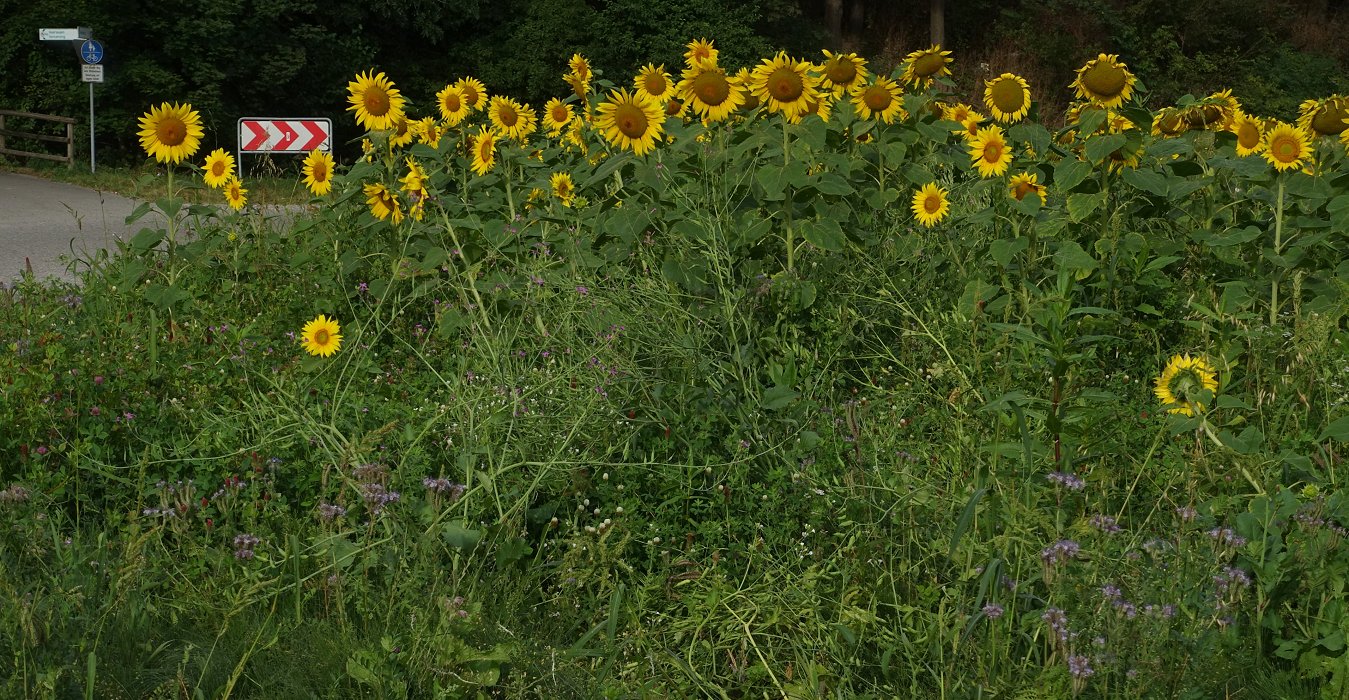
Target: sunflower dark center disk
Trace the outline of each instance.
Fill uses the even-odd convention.
[[[1126,84],[1126,77],[1124,71],[1117,66],[1107,63],[1097,63],[1083,74],[1083,83],[1094,95],[1104,98],[1112,98],[1122,93]]]
[[[1260,133],[1257,127],[1252,123],[1246,122],[1238,129],[1238,143],[1244,148],[1255,148],[1258,144],[1260,140]]]
[[[941,198],[936,195],[929,195],[924,199],[923,206],[926,213],[930,214],[934,214],[940,211],[942,203]]]
[[[620,132],[629,138],[636,139],[643,137],[647,133],[648,121],[646,115],[640,108],[632,105],[621,105],[615,111],[615,123]]]
[[[921,56],[913,61],[912,66],[914,75],[920,78],[928,78],[940,71],[945,65],[943,57],[938,54],[929,53]]]
[[[866,90],[863,96],[863,101],[870,110],[878,112],[883,111],[889,107],[893,101],[893,97],[889,91],[879,86],[872,86]]]
[[[1003,148],[1001,144],[996,142],[990,142],[985,144],[984,149],[984,160],[989,163],[995,163],[999,161],[1003,152]]]
[[[323,345],[328,344],[330,337],[328,331],[323,329],[316,331],[314,340],[316,344]]]
[[[1334,135],[1342,132],[1349,127],[1344,120],[1349,114],[1349,102],[1337,105],[1333,101],[1319,109],[1314,115],[1311,121],[1311,127],[1316,133],[1324,135]]]
[[[800,75],[790,68],[781,68],[774,71],[770,76],[768,80],[769,91],[776,100],[783,102],[792,102],[800,98],[804,90],[804,86]]]
[[[363,99],[365,110],[373,116],[382,116],[388,113],[390,106],[390,101],[389,96],[383,89],[376,87],[370,87],[364,92]]]
[[[834,60],[828,67],[826,74],[831,82],[838,85],[849,85],[857,76],[857,70],[854,64],[848,61],[840,60]]]
[[[729,97],[730,86],[723,76],[716,73],[706,72],[694,79],[693,89],[701,101],[708,105],[717,106],[724,102]]]
[[[447,95],[444,103],[448,111],[452,113],[458,112],[461,107],[461,102],[458,96],[454,95]]]
[[[668,88],[668,84],[663,75],[657,73],[653,73],[646,76],[643,82],[644,88],[648,93],[654,96],[659,96],[664,94]]]
[[[156,128],[156,134],[159,142],[167,146],[177,146],[183,143],[186,138],[187,132],[186,124],[180,119],[175,117],[168,117],[161,120]]]
[[[992,102],[1004,113],[1014,113],[1020,111],[1025,103],[1025,94],[1021,86],[1011,79],[1002,79],[995,82],[991,89]]]
[[[504,126],[508,128],[513,127],[519,122],[519,114],[510,106],[503,106],[499,112],[499,118]]]

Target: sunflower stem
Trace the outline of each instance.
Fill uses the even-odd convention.
[[[1276,200],[1274,250],[1276,256],[1281,255],[1285,186],[1285,176],[1281,173],[1278,177],[1278,190]],[[1278,295],[1280,272],[1276,269],[1271,277],[1271,295],[1269,323],[1271,327],[1276,324],[1279,306],[1278,301]]]
[[[786,269],[789,273],[794,270],[795,254],[795,244],[793,226],[793,192],[790,183],[787,187],[785,206],[786,225],[785,234],[786,252],[787,258]],[[787,121],[785,116],[782,120],[783,140],[783,163],[784,175],[790,162],[790,141]]]

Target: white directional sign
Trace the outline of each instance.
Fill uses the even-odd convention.
[[[88,83],[104,83],[104,65],[82,65],[82,81]]]
[[[326,118],[273,119],[263,118],[241,118],[238,123],[238,134],[239,152],[245,153],[283,152],[296,153],[307,153],[315,149],[330,153],[332,128],[331,120]]]
[[[90,38],[91,32],[86,28],[41,28],[39,31],[39,41],[75,41]]]

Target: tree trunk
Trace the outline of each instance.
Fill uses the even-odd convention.
[[[826,22],[831,39],[835,49],[841,50],[843,46],[843,0],[826,0],[825,5],[825,12]]]
[[[854,37],[859,37],[864,33],[865,5],[864,0],[853,0],[850,4],[849,33]]]
[[[930,35],[932,44],[937,45],[941,45],[945,43],[944,32],[944,0],[930,0]]]

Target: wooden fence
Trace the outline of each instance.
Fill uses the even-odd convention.
[[[35,158],[55,161],[73,165],[74,159],[74,131],[75,119],[66,117],[6,110],[0,110],[0,154],[30,158]],[[64,124],[64,136],[58,136],[7,129],[6,118],[17,118],[38,121],[47,121]],[[65,144],[65,155],[58,155],[19,150],[9,147],[10,143],[7,139],[14,139],[49,142]]]

